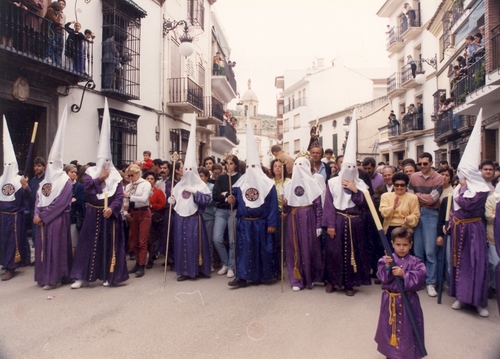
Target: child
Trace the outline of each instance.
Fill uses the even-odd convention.
[[[406,358],[422,358],[416,339],[400,293],[395,278],[397,276],[401,277],[406,294],[413,311],[422,341],[424,337],[424,330],[423,315],[418,296],[416,291],[424,287],[427,274],[424,263],[419,259],[409,254],[413,241],[411,229],[400,227],[393,230],[392,235],[392,244],[395,251],[394,256],[395,265],[391,269],[390,264],[393,260],[388,256],[382,257],[378,262],[378,277],[381,281],[383,290],[379,320],[375,340],[378,345],[377,350],[390,359]]]
[[[146,171],[151,170],[153,166],[153,162],[151,158],[151,152],[149,151],[144,151],[143,154],[143,158],[144,158],[141,164],[141,169],[143,172]]]

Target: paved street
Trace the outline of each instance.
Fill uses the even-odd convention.
[[[373,339],[377,323],[381,292],[379,286],[362,287],[352,299],[339,292],[327,295],[321,287],[294,293],[287,284],[282,294],[279,283],[239,289],[229,289],[227,277],[215,275],[211,278],[178,283],[174,272],[168,271],[167,285],[163,283],[163,268],[157,264],[142,279],[131,278],[121,287],[106,288],[97,283],[78,290],[71,290],[68,285],[48,292],[37,287],[33,279],[33,268],[21,268],[11,281],[0,283],[0,358],[259,358],[383,358],[377,351]],[[453,300],[446,296],[440,306],[422,290],[420,295],[425,317],[425,336],[429,358],[481,358],[494,359],[500,357],[500,320],[495,301],[489,301],[490,318],[480,318],[474,310],[454,311],[450,306]]]

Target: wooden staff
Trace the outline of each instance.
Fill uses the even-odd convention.
[[[108,235],[107,226],[107,220],[105,216],[104,217],[104,213],[108,208],[108,194],[106,191],[104,194],[104,201],[103,222],[103,271],[102,275],[103,275],[102,279],[104,283],[107,281],[107,239]]]
[[[169,204],[169,208],[168,223],[167,228],[166,247],[165,258],[164,279],[164,283],[166,283],[167,274],[168,258],[169,239],[170,235],[171,223],[172,209],[173,205]],[[174,185],[175,179],[175,171],[176,163],[179,159],[179,156],[177,152],[174,152],[171,157],[172,162],[171,185],[171,189],[170,196],[172,196],[173,192]]]
[[[280,213],[281,227],[280,242],[281,240],[281,292],[284,293],[284,220],[283,215],[284,193],[284,168],[285,166],[284,161],[278,160],[281,163],[282,167],[282,174],[281,178],[282,182],[282,187],[280,195],[281,197],[281,202],[282,204]]]
[[[29,146],[28,154],[23,174],[27,179],[28,175],[28,171],[32,160],[34,148],[34,144],[36,136],[38,126],[38,122],[34,122],[34,128],[33,128],[31,140]]]
[[[414,313],[412,307],[411,307],[406,293],[404,289],[402,278],[398,276],[395,276],[396,283],[399,291],[401,295],[406,312],[410,321],[418,346],[423,357],[427,356],[427,352],[424,343],[417,325]],[[365,190],[363,193],[366,201],[368,205],[372,216],[375,223],[382,243],[387,256],[391,257],[392,261],[390,264],[391,269],[395,264],[394,259],[391,248],[385,234],[381,223],[375,208],[369,192]]]
[[[232,233],[233,255],[234,253],[234,272],[236,277],[236,251],[235,236],[236,238],[235,227],[234,215],[233,211],[234,209],[234,205],[232,202],[230,205],[231,229]],[[229,195],[232,196],[232,183],[231,174],[228,173],[229,183]]]
[[[445,264],[446,256],[447,241],[449,236],[448,234],[444,234],[443,239],[443,244],[441,252],[441,264],[438,269],[438,291],[437,304],[441,304],[442,299],[443,283],[444,282],[443,277],[446,266]],[[448,194],[447,198],[447,202],[445,220],[445,226],[447,229],[450,215],[451,205],[453,201],[453,194]]]

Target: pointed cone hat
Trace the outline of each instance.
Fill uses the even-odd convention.
[[[109,197],[113,196],[119,183],[123,180],[120,174],[116,169],[112,161],[111,143],[111,129],[108,102],[107,98],[105,98],[105,103],[98,147],[96,166],[90,167],[87,169],[86,174],[90,176],[94,179],[98,178],[101,174],[104,167],[109,171],[109,176],[105,179],[103,188],[102,189],[102,193],[96,194],[98,199],[104,199],[106,192]]]
[[[260,162],[259,153],[251,121],[247,112],[246,123],[246,173],[235,183],[233,187],[240,187],[246,207],[253,208],[258,208],[263,204],[269,192],[273,187],[274,183],[262,170]]]
[[[15,201],[15,194],[21,187],[18,165],[6,120],[5,116],[3,116],[3,160],[4,164],[3,173],[0,179],[0,201]]]
[[[194,201],[194,196],[188,189],[196,189],[196,191],[205,194],[210,194],[210,191],[207,185],[203,182],[199,176],[196,158],[197,147],[196,136],[196,129],[197,117],[196,112],[192,114],[185,114],[184,119],[190,122],[191,126],[186,156],[184,164],[183,176],[179,182],[174,186],[173,195],[176,200],[175,209],[178,214],[183,217],[187,217],[196,213],[198,209],[198,205]]]
[[[343,188],[342,184],[343,180],[354,181],[358,189],[363,191],[368,189],[366,183],[359,178],[356,156],[357,152],[357,111],[355,108],[349,125],[349,131],[343,160],[340,171],[338,176],[328,182],[329,187],[332,194],[335,206],[337,209],[344,210],[355,206],[351,199],[351,191]]]
[[[67,106],[65,106],[64,110],[59,122],[57,131],[48,157],[47,165],[44,180],[40,183],[38,191],[38,207],[45,207],[51,204],[53,200],[57,198],[69,179],[68,175],[63,171],[63,153],[67,119]]]
[[[463,197],[470,198],[474,197],[477,192],[489,192],[490,189],[484,180],[481,173],[478,168],[479,168],[481,147],[481,131],[483,116],[483,110],[481,108],[477,117],[476,121],[457,169],[457,175],[461,181],[465,177],[467,184],[467,189]],[[459,194],[461,186],[459,185],[454,188],[454,198],[456,198]],[[454,209],[457,210],[460,208],[456,202],[454,202]]]

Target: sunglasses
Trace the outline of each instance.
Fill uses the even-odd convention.
[[[134,177],[134,174],[128,174],[127,177],[129,178]]]
[[[394,186],[395,187],[406,187],[406,184],[395,183]]]
[[[416,166],[427,166],[431,163],[427,162],[420,162],[416,164],[418,165]]]

